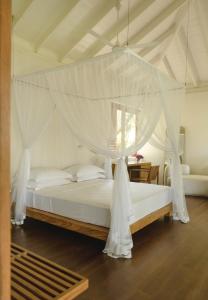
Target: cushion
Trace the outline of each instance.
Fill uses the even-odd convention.
[[[48,187],[57,186],[68,184],[72,182],[70,179],[65,179],[60,178],[60,179],[43,180],[41,182],[37,182],[33,180],[29,180],[27,186],[28,188],[32,189],[37,190]]]
[[[58,179],[71,179],[72,177],[69,173],[63,170],[61,170],[54,168],[32,168],[30,174],[30,180],[32,180],[38,183],[42,182],[43,181]]]
[[[74,165],[66,168],[63,170],[67,172],[72,176],[77,178],[80,177],[88,176],[99,173],[102,174],[106,173],[105,172],[104,169],[101,168],[95,165],[86,165],[76,164],[78,165]]]
[[[183,175],[189,175],[190,173],[190,166],[186,164],[181,164],[181,170]]]

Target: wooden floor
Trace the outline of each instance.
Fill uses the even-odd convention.
[[[133,259],[129,260],[120,260],[112,259],[102,254],[104,243],[101,241],[74,233],[46,224],[37,221],[27,220],[24,226],[20,228],[14,228],[13,233],[13,241],[18,244],[31,250],[88,278],[90,286],[86,292],[76,299],[83,300],[152,300],[158,299],[165,300],[208,300],[208,199],[202,198],[191,197],[187,199],[191,222],[185,225],[178,222],[174,222],[164,223],[163,220],[155,222],[134,235],[134,240]]]

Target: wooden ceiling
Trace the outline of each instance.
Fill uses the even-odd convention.
[[[13,0],[13,55],[14,73],[18,74],[37,69],[41,69],[41,66],[35,67],[34,62],[28,59],[26,68],[18,68],[18,52],[23,56],[30,52],[43,60],[50,61],[48,66],[52,67],[62,64],[67,64],[77,60],[98,55],[112,51],[112,47],[118,40],[121,45],[149,43],[148,47],[134,49],[138,54],[170,76],[181,82],[186,81],[190,89],[196,88],[201,89],[208,86],[208,38],[207,34],[208,22],[208,0],[123,0],[119,1],[114,0]],[[117,8],[120,1],[119,15]],[[27,67],[31,64],[31,68]]]

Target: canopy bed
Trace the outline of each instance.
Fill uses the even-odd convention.
[[[115,49],[111,53],[59,68],[16,78],[13,82],[13,98],[17,115],[24,148],[18,172],[13,185],[13,199],[16,204],[14,221],[18,224],[23,223],[26,213],[26,204],[29,205],[27,183],[30,176],[30,149],[34,143],[47,126],[54,109],[59,113],[72,133],[80,142],[91,150],[105,156],[105,169],[106,181],[104,185],[110,183],[112,192],[112,201],[109,206],[111,216],[109,222],[110,227],[104,252],[113,257],[131,257],[132,239],[131,233],[148,224],[154,220],[173,211],[173,218],[185,223],[189,221],[183,190],[180,168],[178,136],[180,121],[180,109],[182,105],[184,96],[184,87],[175,81],[168,78],[151,65],[144,61],[128,48],[123,49]],[[166,202],[150,211],[144,214],[137,225],[138,218],[132,222],[135,210],[133,198],[132,187],[129,182],[125,157],[138,150],[148,141],[167,153],[171,166],[171,199],[166,198]],[[43,212],[31,206],[28,210],[28,215],[53,223],[57,222],[56,211]],[[87,224],[84,220],[72,222],[72,216],[63,216],[59,218],[59,223],[63,223],[70,217],[69,224],[84,228],[80,222]],[[164,139],[160,138],[158,124],[162,117],[166,121],[163,130],[166,134]],[[132,116],[134,120],[135,128],[133,138],[128,136],[129,121]],[[113,182],[111,162],[112,158],[118,160]],[[137,192],[142,195],[143,185],[136,183]],[[97,226],[103,227],[102,223],[92,225],[87,227]],[[33,193],[36,197],[44,196],[39,193]],[[150,190],[155,186],[151,184],[147,186]],[[104,235],[106,240],[106,226]],[[54,196],[56,191],[52,188]],[[114,113],[119,110],[119,114]]]

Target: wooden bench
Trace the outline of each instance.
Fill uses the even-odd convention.
[[[15,244],[12,244],[11,251],[11,299],[14,300],[69,300],[73,299],[85,291],[88,287],[88,280],[82,276],[65,268],[31,252]]]

